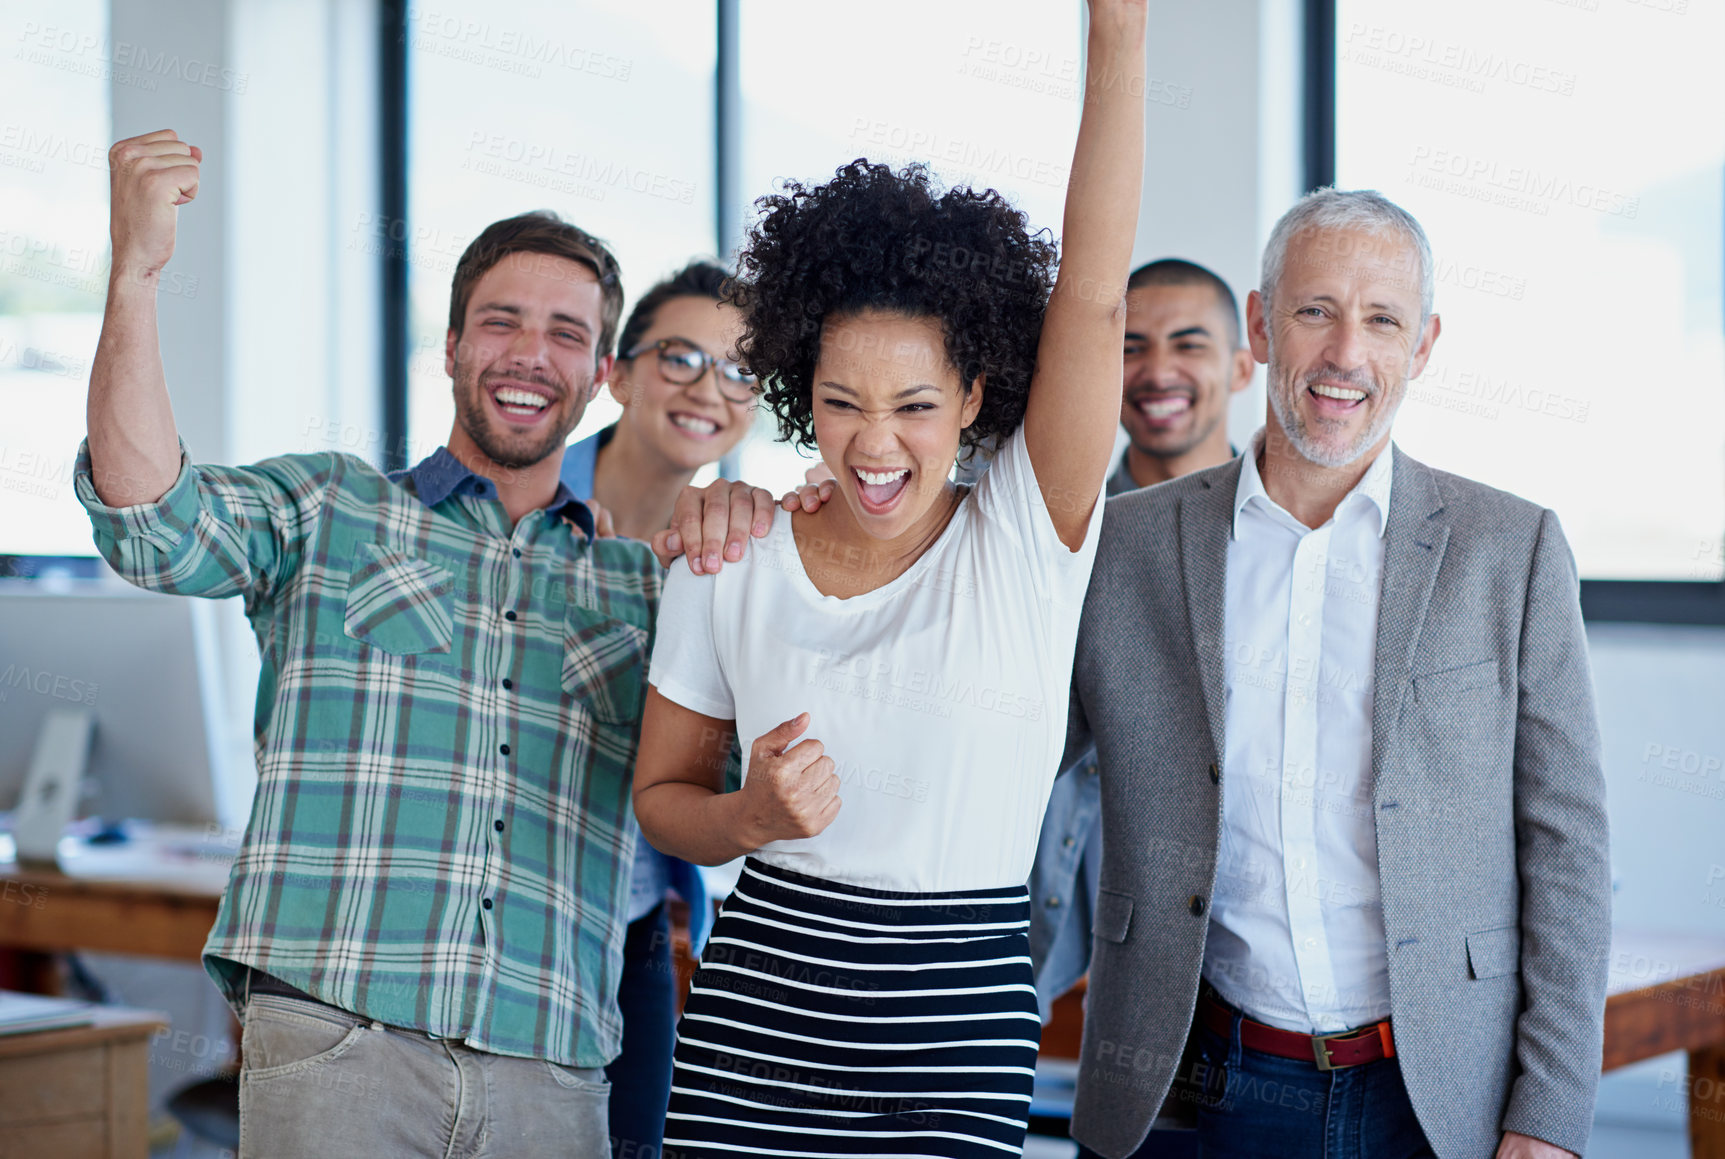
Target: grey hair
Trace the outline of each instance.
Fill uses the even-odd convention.
[[[1391,236],[1413,244],[1420,264],[1421,325],[1431,315],[1434,298],[1434,265],[1430,243],[1423,228],[1411,214],[1375,190],[1341,190],[1325,186],[1308,193],[1293,205],[1277,222],[1266,245],[1261,264],[1260,291],[1266,302],[1272,299],[1283,272],[1287,249],[1295,236],[1310,228],[1357,230],[1380,236]]]

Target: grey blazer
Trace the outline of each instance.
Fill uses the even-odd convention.
[[[1503,1130],[1522,1132],[1579,1153],[1588,1137],[1599,1072],[1610,921],[1603,773],[1574,561],[1553,513],[1498,490],[1430,468],[1395,450],[1374,668],[1372,786],[1395,1043],[1408,1092],[1427,1139],[1442,1159],[1491,1159]],[[1077,648],[1067,762],[1093,740],[1101,763],[1103,859],[1073,1133],[1086,1146],[1117,1159],[1139,1146],[1169,1091],[1193,1017],[1215,873],[1224,765],[1224,575],[1238,460],[1109,501]]]

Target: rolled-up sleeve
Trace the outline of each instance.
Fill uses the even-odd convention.
[[[155,502],[115,508],[102,502],[94,488],[88,444],[87,439],[79,446],[74,473],[74,485],[77,496],[89,515],[97,547],[117,570],[116,553],[128,540],[145,540],[156,550],[170,553],[190,529],[198,513],[199,503],[193,467],[182,442],[178,474],[167,492]]]
[[[244,468],[192,465],[182,443],[180,469],[171,487],[155,502],[115,508],[103,502],[94,488],[87,440],[80,445],[74,472],[74,490],[90,517],[96,548],[119,575],[137,586],[166,593],[210,597],[244,595],[249,606],[273,592],[297,559],[304,537],[307,511],[315,509],[329,480],[331,455],[291,456]]]

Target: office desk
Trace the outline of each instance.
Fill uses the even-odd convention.
[[[1688,1051],[1688,1083],[1669,1087],[1671,1098],[1688,1100],[1691,1159],[1725,1159],[1725,937],[1621,931],[1614,932],[1605,1021],[1603,1069],[1607,1071],[1673,1051]]]
[[[7,1096],[0,1100],[0,1159],[40,1159],[43,1155],[71,1159],[143,1159],[147,1153],[147,1055],[149,1039],[167,1026],[159,1015],[115,1007],[99,1007],[92,1025],[0,1036],[0,1088]]]
[[[1614,931],[1605,1012],[1603,1071],[1608,1071],[1674,1051],[1689,1052],[1688,1083],[1661,1084],[1660,1091],[1687,1102],[1692,1159],[1725,1159],[1725,937],[1671,934],[1626,929]],[[1041,1054],[1052,1059],[1077,1059],[1081,1040],[1083,981],[1074,990],[1056,1001],[1050,1024],[1043,1029]]]
[[[164,833],[110,846],[87,846],[72,841],[63,845],[65,872],[20,866],[10,856],[10,840],[0,844],[0,948],[14,950],[12,988],[47,993],[54,989],[48,954],[78,950],[133,954],[198,962],[232,864],[230,855],[175,833]]]

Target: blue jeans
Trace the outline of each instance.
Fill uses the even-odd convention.
[[[1324,1072],[1312,1061],[1287,1059],[1244,1048],[1240,1042],[1238,1013],[1227,1039],[1199,1025],[1194,1074],[1206,1095],[1198,1104],[1198,1146],[1202,1159],[1261,1159],[1264,1155],[1296,1159],[1422,1159],[1434,1156],[1417,1121],[1395,1058]]]
[[[1193,1159],[1199,1154],[1195,1131],[1185,1130],[1152,1129],[1139,1149],[1132,1153],[1130,1159]],[[1096,1153],[1080,1145],[1077,1154],[1077,1159],[1104,1159]]]
[[[623,1018],[622,1053],[604,1070],[610,1083],[609,1116],[612,1159],[659,1159],[671,1082],[675,1026],[675,983],[667,907],[663,902],[627,927],[619,1001]]]

